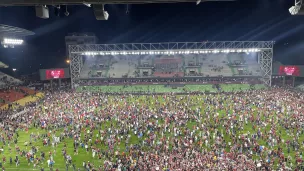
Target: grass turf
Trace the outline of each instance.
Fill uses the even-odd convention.
[[[142,85],[122,86],[118,85],[114,86],[81,86],[77,88],[77,92],[88,91],[95,92],[112,93],[125,92],[123,93],[134,92],[141,92],[162,93],[168,93],[173,92],[177,93],[190,92],[198,92],[196,91],[205,92],[207,91],[212,92],[216,92],[217,90],[210,85],[209,84],[203,85],[205,84],[200,84],[196,85],[187,85],[173,89],[174,88],[163,85]],[[221,84],[222,91],[226,92],[239,91],[249,90],[251,88],[249,84]],[[265,89],[265,85],[256,84],[258,85],[254,85],[255,90],[256,89]]]
[[[73,148],[73,140],[68,138],[59,144],[58,147],[55,147],[57,153],[54,157],[55,162],[54,166],[54,170],[57,168],[61,168],[58,170],[65,170],[65,163],[61,150],[65,141],[67,145],[67,154],[70,154],[72,157],[72,161],[76,164],[76,168],[82,168],[82,161],[89,161],[96,166],[102,165],[104,157],[102,160],[98,160],[96,155],[94,159],[91,152],[87,153],[85,149],[79,148],[79,155],[74,155]],[[14,163],[11,166],[9,163],[9,157],[14,158],[17,154],[13,143],[10,144],[13,150],[9,151],[8,145],[4,146],[1,141],[0,146],[3,146],[4,152],[0,155],[7,158],[7,162],[3,164],[7,170],[36,170],[40,167],[47,169],[47,165],[46,160],[42,163],[37,168],[33,168],[33,164],[28,165],[25,157],[20,158],[20,166],[16,167]],[[170,102],[165,101],[163,97],[159,96],[158,99],[154,99],[150,96],[137,96],[138,98],[134,98],[128,97],[128,103],[135,102],[143,103],[148,104],[151,109],[155,109],[158,107],[151,102],[159,101],[161,105],[166,105]],[[31,132],[43,134],[47,131],[43,129],[36,129],[32,127],[29,129],[28,133],[23,130],[18,130],[19,136],[17,145],[19,146],[21,150],[24,150],[25,148],[24,142],[29,142],[29,136]],[[50,151],[54,151],[53,147],[49,146],[42,146],[42,139],[35,142],[33,140],[33,145],[39,147],[38,156],[41,151],[45,152],[47,157]],[[292,137],[281,125],[277,124],[276,127],[278,131],[281,131],[281,136],[285,141],[292,140]],[[115,127],[119,127],[116,122],[114,118],[108,121],[103,121],[101,129],[105,130],[112,123]],[[254,126],[250,123],[244,126],[244,130],[237,131],[237,136],[241,134],[249,132],[251,133],[253,132],[252,127]],[[194,110],[198,107],[202,107],[201,113],[205,113],[204,112],[206,105],[202,106],[203,100],[193,103],[196,104],[190,107]],[[223,131],[226,142],[231,142],[230,136],[225,133],[225,128],[219,124],[217,127],[219,132]],[[137,136],[132,133],[131,138],[129,144],[137,144],[141,142],[141,141]],[[204,117],[201,122],[208,123],[215,125],[214,119],[212,116],[210,119]],[[200,124],[196,122],[190,121],[186,124],[186,127],[192,130],[194,126]],[[125,151],[125,143],[123,140],[120,145],[116,145],[115,148],[120,151]],[[107,150],[107,146],[98,144],[97,147],[103,150]],[[258,144],[268,146],[265,141],[260,139]],[[266,129],[268,132],[270,129],[270,125],[261,128],[262,132]],[[220,118],[227,114],[223,111],[217,111],[220,113]],[[57,130],[56,135],[58,135],[63,131],[63,127]],[[292,163],[294,161],[295,151],[291,151],[290,155],[293,157]],[[287,148],[283,145],[283,150],[286,155],[287,153]],[[114,103],[113,101],[113,97],[110,96],[109,99],[110,103]],[[304,137],[302,134],[300,137],[300,142],[304,141]],[[191,99],[195,100],[199,96],[190,96]],[[159,124],[163,123],[163,119],[159,119]],[[97,135],[97,130],[94,130],[93,135]],[[173,136],[172,134],[166,133],[165,136]],[[99,108],[95,111],[97,115],[99,112]],[[124,105],[122,101],[117,105]],[[258,158],[258,156],[254,155],[253,158]],[[303,147],[299,150],[303,152]],[[160,138],[160,135],[158,134],[157,138]],[[209,149],[209,147],[201,147]],[[229,151],[229,147],[225,150]],[[260,119],[265,120],[263,117]],[[224,104],[228,106],[228,103]],[[70,167],[69,170],[73,170]],[[91,141],[94,142],[94,139]],[[92,137],[96,138],[96,136]]]

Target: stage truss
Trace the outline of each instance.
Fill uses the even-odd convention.
[[[70,68],[71,76],[71,82],[72,88],[76,88],[80,81],[79,79],[81,70],[83,65],[83,55],[87,52],[93,52],[97,54],[102,53],[109,53],[110,55],[115,52],[115,55],[120,53],[129,54],[138,52],[139,53],[159,51],[163,52],[184,51],[200,51],[227,50],[236,51],[244,49],[258,49],[258,62],[260,66],[262,73],[262,80],[265,85],[271,86],[272,66],[273,55],[273,51],[274,41],[222,41],[220,42],[189,42],[155,43],[141,43],[119,44],[98,44],[76,45],[70,45],[69,48]]]

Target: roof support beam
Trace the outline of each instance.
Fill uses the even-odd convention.
[[[172,3],[189,2],[197,3],[197,0],[1,0],[0,2],[0,6],[26,6],[45,5],[76,5],[91,4],[139,4],[158,3]],[[209,1],[236,1],[234,0],[201,0],[202,2]]]

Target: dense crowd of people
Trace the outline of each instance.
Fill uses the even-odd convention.
[[[261,84],[261,81],[257,80],[257,78],[250,78],[230,77],[211,77],[199,78],[201,77],[195,78],[196,77],[190,78],[178,77],[175,77],[171,78],[147,78],[119,79],[115,79],[95,80],[81,80],[79,85],[81,86],[100,85],[123,85],[130,84],[134,85],[139,84],[137,85],[146,84],[161,84],[165,83],[172,84],[178,84],[182,83],[187,84],[201,84],[199,83],[207,84],[205,83],[214,84],[221,84],[232,83],[239,84],[243,83],[250,84]]]
[[[304,123],[304,94],[280,88],[273,88],[268,90],[254,90],[235,93],[217,94],[192,94],[180,96],[173,94],[141,96],[128,94],[112,96],[99,93],[64,91],[48,92],[42,100],[25,108],[27,110],[20,115],[8,113],[2,118],[0,141],[3,145],[2,149],[8,148],[12,151],[12,144],[16,144],[15,149],[19,155],[9,161],[18,164],[27,162],[31,166],[43,169],[46,160],[51,170],[61,168],[76,170],[111,170],[115,171],[138,170],[156,171],[161,170],[169,171],[200,170],[299,170],[303,169]],[[91,161],[75,161],[74,156],[78,156],[79,151],[87,152],[80,155],[92,155],[93,159],[102,161],[101,165]],[[64,157],[65,166],[61,166],[55,162],[56,151],[62,151],[60,155]],[[27,140],[23,146],[18,146],[19,135],[26,133]],[[42,142],[42,146],[49,146],[49,151],[39,150],[39,146],[35,145],[36,141]],[[32,129],[41,129],[46,130],[44,134],[28,131]],[[73,148],[73,154],[66,149]],[[0,164],[4,167],[5,160]],[[72,143],[66,143],[69,139]]]

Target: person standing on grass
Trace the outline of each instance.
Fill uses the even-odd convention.
[[[7,163],[6,162],[6,157],[4,155],[3,160],[3,164]]]
[[[76,171],[76,167],[74,163],[72,164],[73,170],[74,171]]]
[[[12,165],[13,161],[12,162],[12,157],[10,157],[10,165]]]
[[[20,166],[19,165],[19,160],[20,159],[16,158],[16,167]]]
[[[87,162],[83,161],[83,164],[82,164],[84,168],[85,170],[86,168],[86,163]]]

